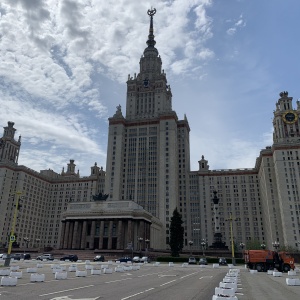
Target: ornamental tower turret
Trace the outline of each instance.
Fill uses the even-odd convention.
[[[280,92],[280,97],[276,105],[276,109],[274,112],[273,126],[274,128],[273,136],[273,140],[275,144],[282,143],[284,144],[289,143],[295,143],[296,141],[300,141],[299,125],[300,109],[300,104],[297,100],[297,109],[293,109],[292,102],[293,98],[288,96],[288,91]]]
[[[20,135],[18,140],[17,142],[14,138],[16,130],[13,126],[14,126],[14,123],[9,121],[8,126],[4,127],[4,131],[3,136],[0,140],[0,162],[16,164],[18,163],[18,160],[21,143],[21,137]]]

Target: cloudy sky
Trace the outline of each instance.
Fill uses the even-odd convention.
[[[89,175],[91,166],[96,162],[105,169],[108,125],[107,119],[115,113],[118,104],[125,113],[127,76],[139,72],[139,60],[146,46],[149,25],[148,8],[155,7],[157,12],[154,18],[154,31],[157,48],[162,58],[163,66],[173,93],[173,108],[182,120],[185,113],[190,123],[191,169],[197,171],[199,158],[204,155],[212,169],[253,168],[260,149],[272,144],[272,116],[280,91],[288,91],[295,101],[300,97],[299,22],[300,2],[296,0],[165,0],[155,2],[135,0],[2,0],[0,4],[0,127],[6,126],[8,121],[13,121],[18,135],[23,136],[19,163],[38,171],[50,168],[58,172],[68,163],[69,159],[74,159],[81,175]]]

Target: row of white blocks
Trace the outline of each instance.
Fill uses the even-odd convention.
[[[223,299],[230,300],[235,300],[239,299],[235,296],[235,292],[237,291],[237,285],[239,277],[239,274],[240,270],[238,269],[230,269],[223,279],[223,281],[219,283],[219,287],[215,287],[215,295],[213,295],[212,300],[225,300]]]
[[[298,278],[286,278],[286,284],[289,285],[296,286],[300,286],[300,279]],[[281,272],[276,271],[272,270],[268,270],[267,273],[269,275],[273,275],[275,277],[282,277],[283,273]],[[288,272],[288,276],[296,276],[297,274],[296,268],[295,270],[289,271]]]
[[[106,264],[99,264],[96,266],[90,264],[90,261],[86,261],[85,269],[84,271],[78,270],[76,264],[71,264],[68,269],[69,272],[76,272],[76,277],[87,277],[87,270],[91,270],[91,275],[112,274],[114,270],[109,266],[113,263],[110,261]],[[10,269],[0,269],[0,275],[2,275],[1,282],[1,286],[6,286],[10,285],[14,286],[17,284],[17,280],[21,278],[23,274],[22,271],[19,271],[19,266],[11,266]],[[52,264],[51,266],[52,272],[57,280],[67,279],[67,274],[66,267],[59,264]],[[27,273],[32,273],[30,277],[30,282],[43,282],[45,279],[45,274],[41,274],[37,273],[37,269],[39,266],[36,268],[27,268]],[[140,265],[133,265],[119,264],[115,270],[116,272],[138,270],[140,269]]]

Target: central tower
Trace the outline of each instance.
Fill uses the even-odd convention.
[[[153,9],[154,10],[148,10],[148,14],[150,17],[150,25],[147,43],[148,47],[144,51],[143,55],[140,60],[140,71],[138,75],[134,74],[134,78],[128,75],[127,88],[126,119],[131,120],[136,120],[156,118],[165,113],[172,113],[172,95],[170,87],[167,83],[166,75],[162,69],[162,62],[157,49],[155,47],[156,41],[154,40],[153,17],[157,10]]]
[[[166,74],[162,68],[162,62],[155,45],[153,20],[156,10],[151,8],[148,12],[150,23],[147,45],[140,60],[140,69],[138,74],[128,75],[127,86],[126,113],[124,118],[120,104],[113,117],[109,119],[109,131],[107,157],[105,193],[109,194],[108,200],[131,200],[136,202],[162,222],[164,228],[162,234],[156,239],[162,241],[155,247],[168,248],[169,224],[173,211],[177,207],[184,206],[179,202],[187,200],[185,192],[179,197],[181,186],[188,190],[186,183],[188,178],[187,171],[189,171],[189,127],[187,119],[179,121],[176,113],[172,109],[172,96],[171,89],[167,82]]]

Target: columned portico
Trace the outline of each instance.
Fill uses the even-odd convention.
[[[144,240],[151,239],[150,234],[150,228],[153,221],[157,224],[160,224],[159,220],[155,218],[136,203],[131,201],[109,201],[111,202],[93,203],[71,203],[66,211],[63,215],[62,236],[60,245],[62,249],[80,249],[119,250],[126,249],[131,242],[136,246],[140,236]],[[145,241],[142,245],[144,248]]]

